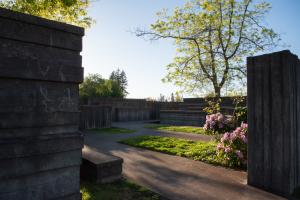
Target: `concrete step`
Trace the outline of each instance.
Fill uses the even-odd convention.
[[[81,178],[88,180],[95,181],[98,183],[108,183],[113,182],[120,179],[122,176],[122,167],[123,159],[118,157],[100,152],[93,150],[86,146],[85,146],[83,150],[82,151],[82,157],[81,174]]]

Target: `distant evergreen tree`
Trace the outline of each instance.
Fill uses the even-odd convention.
[[[158,99],[159,102],[167,102],[167,101],[166,97],[162,94],[161,93]]]
[[[175,102],[174,94],[172,92],[171,95],[171,102]]]
[[[121,88],[122,97],[126,97],[129,93],[128,94],[127,89],[128,83],[126,74],[123,69],[122,72],[118,67],[118,69],[112,72],[109,79],[116,82],[119,86],[120,90]]]

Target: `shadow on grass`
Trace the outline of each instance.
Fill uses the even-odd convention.
[[[153,192],[141,186],[135,184],[125,179],[112,183],[106,184],[99,184],[94,182],[86,181],[81,181],[81,186],[82,200],[167,200],[167,199],[160,196],[160,195]]]

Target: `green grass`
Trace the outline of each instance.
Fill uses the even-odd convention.
[[[202,127],[186,126],[175,126],[171,125],[153,124],[143,126],[146,128],[152,129],[160,131],[170,131],[179,132],[190,133],[199,134],[203,134],[207,135],[208,134]]]
[[[82,199],[85,200],[163,200],[163,198],[159,195],[145,188],[128,181],[124,179],[114,183],[108,184],[99,184],[92,182],[81,182],[81,187]]]
[[[96,129],[92,129],[93,131],[102,133],[113,134],[124,134],[133,133],[137,131],[129,129],[116,127],[112,127],[110,128],[106,128]]]
[[[131,146],[144,148],[173,155],[175,155],[190,158],[194,160],[202,161],[210,164],[219,165],[225,166],[225,164],[218,158],[216,150],[216,142],[211,141],[211,142],[198,141],[194,141],[169,137],[153,136],[138,136],[140,137],[135,137],[127,139],[120,141],[120,143],[126,144]]]

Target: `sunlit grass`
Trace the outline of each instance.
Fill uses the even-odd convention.
[[[207,135],[210,134],[206,132],[202,127],[188,126],[176,126],[172,125],[156,124],[150,124],[143,126],[146,128],[152,129],[160,131],[165,131],[182,132],[186,133],[203,134]]]
[[[202,161],[210,164],[219,165],[224,165],[224,163],[218,158],[216,150],[216,142],[210,141],[212,142],[197,141],[175,138],[171,137],[151,136],[138,136],[140,137],[135,137],[127,139],[120,141],[121,143],[136,147],[146,148],[147,149],[165,153],[185,157],[190,158],[194,160]]]

